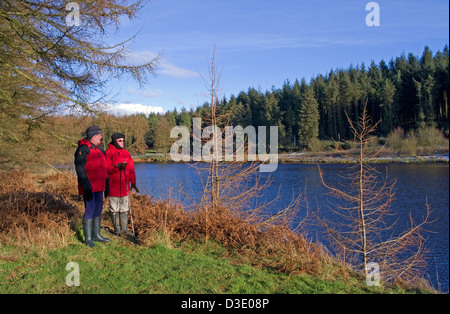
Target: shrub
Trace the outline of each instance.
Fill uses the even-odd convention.
[[[397,127],[396,129],[389,133],[389,134],[386,141],[388,146],[395,152],[399,152],[402,150],[403,142],[405,135],[404,131],[401,127]]]
[[[438,146],[445,143],[445,138],[443,132],[431,126],[422,126],[418,129],[417,134],[418,145],[422,146],[425,150],[425,151],[429,153],[433,153],[437,151]]]
[[[345,150],[351,149],[351,142],[347,141],[342,143],[341,144],[341,148]]]
[[[328,151],[334,151],[339,148],[339,143],[338,143],[334,141],[324,140],[326,141],[322,141],[322,144],[325,150]]]
[[[410,134],[407,138],[403,140],[400,151],[408,155],[409,156],[415,156],[417,152],[417,146],[418,142],[417,137],[413,134],[415,133],[410,133]]]
[[[318,138],[314,138],[312,139],[311,139],[308,145],[308,150],[310,150],[312,152],[321,152],[323,148],[322,142],[317,139]]]

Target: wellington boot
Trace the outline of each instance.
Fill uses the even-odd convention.
[[[118,236],[120,236],[121,232],[120,225],[120,220],[119,213],[115,212],[110,212],[111,219],[114,229],[114,234]]]
[[[132,233],[127,230],[128,222],[128,214],[126,211],[125,213],[121,212],[120,214],[120,218],[121,232],[122,234],[129,235],[129,236],[133,235]]]
[[[92,239],[93,241],[106,243],[111,241],[110,239],[102,237],[100,233],[101,217],[94,217],[92,221],[93,221],[92,235]]]
[[[95,247],[95,245],[92,240],[92,234],[93,220],[91,220],[83,219],[83,230],[85,238],[85,244],[90,247]]]

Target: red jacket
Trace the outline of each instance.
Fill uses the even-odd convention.
[[[116,148],[113,144],[109,143],[109,148],[106,152],[107,165],[107,169],[110,181],[110,192],[109,196],[116,197],[120,197],[127,196],[130,189],[130,183],[136,184],[136,178],[133,159],[127,150],[123,148],[121,149]],[[127,165],[125,170],[121,171],[116,165],[125,161]]]
[[[106,187],[107,175],[106,159],[105,154],[101,146],[93,146],[91,142],[85,139],[80,139],[78,142],[78,147],[75,153],[75,164],[78,180],[78,190],[80,195],[84,194],[84,190],[89,189],[93,192],[105,191]]]

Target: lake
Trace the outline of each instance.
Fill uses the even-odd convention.
[[[410,213],[417,222],[424,217],[427,200],[433,212],[431,218],[436,220],[428,229],[426,246],[431,250],[427,272],[427,277],[434,287],[444,292],[448,292],[449,286],[449,163],[414,164],[393,163],[389,164],[378,164],[372,165],[383,177],[387,172],[390,179],[396,179],[395,190],[395,198],[390,209],[399,214],[401,220],[398,225],[403,221],[403,227],[408,222]],[[171,196],[185,203],[189,203],[191,199],[199,196],[202,189],[200,176],[192,166],[185,164],[152,164],[136,164],[137,184],[142,194],[147,194],[157,198],[165,199],[172,187]],[[320,206],[321,210],[326,210],[327,202],[326,190],[321,183],[317,165],[309,164],[279,164],[277,171],[270,173],[261,173],[262,177],[271,176],[272,183],[265,191],[266,200],[273,200],[280,191],[280,198],[275,205],[280,209],[289,204],[292,199],[293,194],[306,191],[308,200],[312,208]],[[342,174],[348,165],[336,164],[322,164],[321,168],[328,184],[338,187],[342,180]]]

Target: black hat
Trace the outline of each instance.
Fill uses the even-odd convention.
[[[112,142],[111,142],[116,148],[121,149],[123,148],[119,146],[117,142],[117,138],[118,139],[122,138],[125,139],[125,135],[121,133],[115,133],[111,136]]]
[[[94,136],[98,134],[102,134],[101,128],[96,125],[94,125],[87,128],[86,133],[86,139],[89,140]]]

